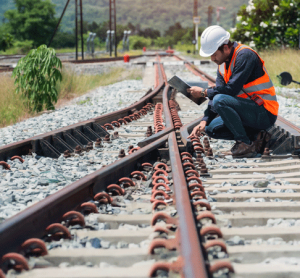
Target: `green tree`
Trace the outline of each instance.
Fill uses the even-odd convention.
[[[61,70],[62,66],[60,59],[56,57],[55,50],[44,45],[42,45],[36,49],[31,50],[28,55],[20,59],[12,75],[15,79],[16,93],[21,93],[27,101],[29,107],[32,111],[39,112],[46,108],[47,110],[54,109],[54,103],[56,103],[58,98],[58,93],[56,89],[56,84],[58,80],[62,80]]]
[[[234,39],[242,42],[258,49],[263,49],[281,47],[297,47],[299,42],[300,20],[300,0],[250,0],[247,7],[246,5],[242,6],[238,14],[236,28],[231,29]]]
[[[64,32],[58,31],[60,32],[57,32],[51,44],[51,48],[52,47],[56,49],[61,48],[70,48],[75,47],[75,35]]]
[[[159,37],[160,37],[160,32],[161,31],[157,30],[151,28],[147,28],[143,30],[140,30],[138,35],[141,36],[148,38],[155,39]]]
[[[146,38],[138,36],[134,36],[136,35],[130,37],[130,43],[129,41],[130,47],[130,49],[142,49],[144,47],[149,47],[151,44],[151,40],[150,38]]]
[[[7,49],[13,46],[13,36],[9,33],[5,32],[1,32],[0,30],[0,50],[3,50],[5,53],[6,49]]]
[[[54,30],[57,23],[57,19],[55,17],[55,5],[49,0],[14,0],[15,5],[17,9],[5,11],[5,17],[8,21],[7,25],[11,34],[15,36],[16,39],[21,40],[33,40],[35,48],[39,45],[48,43],[50,37]]]

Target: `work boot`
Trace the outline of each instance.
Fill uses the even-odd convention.
[[[256,150],[256,146],[254,142],[253,142],[249,145],[243,142],[241,142],[239,141],[236,147],[232,150],[232,154],[233,158],[250,158],[255,157],[257,153]]]
[[[232,152],[238,147],[239,141],[236,141],[229,151],[224,151],[220,152],[220,154],[225,156],[228,155],[232,155]]]
[[[267,144],[271,138],[271,134],[266,131],[262,130],[263,131],[260,131],[258,135],[256,141],[255,139],[254,143],[256,146],[256,152],[262,154]]]

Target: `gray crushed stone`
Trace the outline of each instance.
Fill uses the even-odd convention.
[[[83,154],[68,158],[61,157],[56,159],[41,157],[34,154],[31,156],[23,156],[24,164],[16,160],[12,161],[8,160],[7,163],[11,166],[11,170],[5,170],[0,166],[0,223],[24,209],[54,193],[71,183],[113,162],[118,159],[118,154],[120,149],[124,149],[127,155],[129,145],[136,146],[139,141],[145,139],[145,137],[131,137],[127,138],[121,138],[113,140],[111,144],[103,144],[102,148],[92,150]],[[34,118],[29,119],[11,126],[0,129],[0,145],[5,145],[14,142],[26,139],[33,136],[69,125],[92,118],[126,107],[143,96],[146,92],[141,81],[133,80],[121,82],[94,90],[86,95],[73,100],[72,104]],[[114,130],[123,133],[135,133],[135,130],[142,130],[137,128],[129,129],[129,124],[126,128],[122,127]],[[152,119],[153,115],[148,115],[143,117],[138,121],[145,121],[146,118]]]

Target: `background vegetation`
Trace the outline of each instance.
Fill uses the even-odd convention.
[[[192,21],[193,13],[193,0],[179,1],[181,0],[166,0],[162,2],[158,0],[117,0],[117,42],[122,40],[124,30],[131,30],[133,35],[154,39],[151,44],[160,47],[164,47],[168,44],[172,44],[177,43],[181,36],[175,36],[173,40],[165,39],[166,33],[170,27],[180,23],[182,36],[187,32],[183,31],[189,29],[189,36],[185,36],[184,41],[189,37],[189,44],[193,38],[193,25]],[[67,0],[0,0],[0,21],[6,33],[12,34],[14,38],[14,48],[23,48],[23,45],[16,46],[16,41],[26,42],[26,46],[30,45],[36,47],[42,44],[48,44],[56,23],[62,12]],[[85,42],[89,31],[98,33],[95,43],[98,48],[103,48],[108,28],[109,0],[84,0],[83,6]],[[208,23],[208,7],[213,7],[211,17],[211,24],[216,24],[216,7],[221,6],[227,7],[225,11],[221,11],[221,24],[226,28],[234,27],[235,21],[236,13],[241,5],[246,3],[248,0],[237,0],[233,1],[227,0],[199,0],[198,14],[201,16],[201,21],[200,28],[205,28]],[[75,13],[74,0],[70,2],[60,26],[59,32],[57,33],[51,46],[55,48],[75,47],[74,36],[74,29]],[[0,26],[0,43],[4,33]]]
[[[78,76],[71,68],[67,68],[63,66],[62,75],[62,81],[57,84],[56,88],[59,94],[58,98],[57,107],[64,104],[71,99],[86,93],[91,90],[100,86],[103,86],[111,84],[124,80],[141,79],[143,72],[141,71],[127,70],[123,68],[112,68],[109,72],[99,75],[82,75]],[[29,117],[37,115],[37,113],[29,110],[26,100],[19,94],[14,94],[13,92],[15,88],[14,81],[9,74],[0,74],[0,127],[6,126],[12,124]]]
[[[202,19],[199,29],[199,36],[207,25],[208,17],[207,13],[209,5],[212,12],[210,22],[216,24],[215,8],[222,5],[227,9],[221,12],[221,25],[227,29],[231,29],[233,39],[247,44],[256,49],[265,61],[269,73],[275,85],[280,85],[276,77],[281,71],[290,71],[294,79],[300,81],[299,65],[300,61],[300,56],[298,52],[300,24],[300,0],[238,0],[234,1],[226,0],[199,0],[199,13]],[[193,1],[167,0],[163,2],[156,0],[117,0],[117,37],[118,49],[122,49],[123,30],[131,30],[130,47],[130,55],[141,54],[141,48],[145,46],[152,49],[164,49],[170,46],[185,53],[189,52],[192,58],[200,58],[198,54],[192,54],[194,47],[191,43],[194,37],[194,33],[192,21]],[[27,54],[31,49],[48,42],[67,0],[0,0],[0,53],[9,54]],[[70,99],[98,86],[113,83],[124,79],[141,78],[140,74],[118,68],[100,76],[77,76],[71,69],[63,68],[63,79],[55,86],[59,93],[58,106]],[[7,75],[0,75],[0,126],[11,124],[25,117],[35,115],[35,111],[29,111],[22,96],[11,94],[14,89],[13,80]],[[96,50],[104,50],[106,33],[108,29],[108,0],[84,0],[84,40],[86,41],[89,31],[97,34],[95,41]],[[71,1],[60,29],[56,35],[51,46],[60,52],[69,52],[74,51],[75,42],[74,33],[74,1]],[[238,10],[238,17],[234,15]]]
[[[235,39],[258,49],[274,49],[280,47],[288,48],[286,47],[299,48],[300,16],[300,0],[255,0],[257,1],[250,0],[247,6],[243,5],[240,10],[237,17],[238,21],[236,28],[232,28],[233,36]]]
[[[162,33],[177,22],[181,23],[183,27],[192,27],[193,5],[193,0],[167,0],[163,1],[159,0],[119,0],[116,2],[117,8],[117,22],[122,25],[126,25],[129,21],[135,26],[139,25],[140,30],[150,27],[158,30]],[[219,6],[226,7],[226,11],[221,11],[221,23],[226,28],[232,27],[232,15],[238,11],[240,6],[247,3],[249,0],[237,0],[233,1],[227,0],[198,0],[198,12],[202,19],[201,27],[207,27],[207,14],[208,6],[218,7]],[[94,21],[98,24],[103,22],[108,21],[109,9],[109,0],[84,0],[84,19],[90,23]],[[67,32],[72,32],[74,25],[75,12],[74,1],[71,1],[62,23],[62,31]],[[4,12],[14,8],[13,0],[0,0],[0,21],[2,20]],[[67,0],[52,0],[51,2],[56,4],[56,17],[59,17],[65,5]],[[212,18],[212,24],[216,24],[216,14],[214,10]]]
[[[60,59],[56,57],[55,49],[49,48],[45,45],[40,45],[37,49],[33,49],[24,57],[19,60],[13,71],[12,76],[15,80],[16,89],[16,93],[22,94],[23,97],[26,101],[31,112],[40,112],[44,110],[55,110],[54,104],[58,101],[58,92],[56,88],[57,81],[62,81],[62,76],[60,71],[62,67]]]

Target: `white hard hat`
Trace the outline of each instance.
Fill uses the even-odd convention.
[[[229,43],[228,42],[230,37],[230,33],[228,32],[223,28],[217,25],[214,25],[209,27],[204,30],[201,36],[201,48],[199,54],[204,57],[208,57],[214,54],[218,49],[221,45]]]

